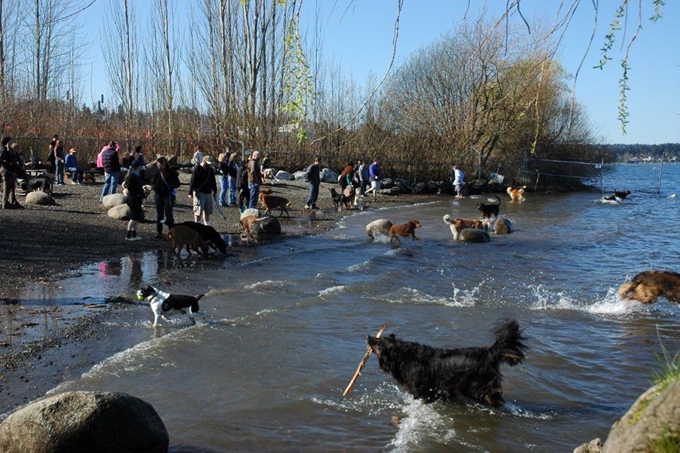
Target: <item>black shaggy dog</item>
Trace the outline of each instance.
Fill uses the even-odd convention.
[[[347,210],[350,208],[351,202],[351,197],[346,196],[342,193],[337,192],[333,187],[330,190],[334,205],[336,211],[339,211],[342,206]]]
[[[501,203],[501,199],[496,195],[494,195],[498,201],[498,204],[491,204],[477,203],[477,207],[481,214],[483,218],[491,218],[492,215],[498,218],[499,212],[499,208]]]
[[[379,359],[379,365],[386,372],[390,373],[405,390],[417,399],[423,399],[428,403],[439,399],[443,400],[468,399],[494,407],[501,407],[505,402],[502,395],[500,364],[505,363],[511,366],[521,363],[525,357],[524,352],[527,348],[524,344],[525,339],[517,321],[509,318],[497,326],[494,332],[495,342],[491,347],[474,347],[450,349],[441,349],[413,342],[402,341],[392,334],[381,338],[368,336],[368,344]]]

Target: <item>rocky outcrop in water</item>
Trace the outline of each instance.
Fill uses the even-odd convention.
[[[137,452],[142,453],[167,452],[169,447],[169,436],[162,421],[152,406],[141,399],[122,393],[104,392],[66,392],[42,399],[24,406],[6,418],[0,426],[0,451],[6,453],[46,453],[65,452],[74,453],[97,452],[104,453]]]
[[[653,387],[643,393],[624,416],[614,423],[605,443],[600,449],[600,440],[596,439],[587,444],[583,444],[574,450],[574,453],[632,453],[655,452],[672,452],[680,450],[680,381],[676,381],[663,390],[660,386]]]

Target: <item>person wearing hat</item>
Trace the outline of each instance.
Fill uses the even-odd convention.
[[[65,166],[67,171],[71,173],[72,184],[82,184],[83,180],[84,171],[79,167],[76,155],[77,151],[75,148],[71,148],[68,155],[65,158]]]
[[[213,210],[213,199],[217,193],[217,185],[215,173],[212,167],[214,163],[212,156],[207,155],[201,160],[200,164],[195,166],[192,173],[189,185],[189,198],[192,198],[194,220],[199,223],[202,219],[204,225],[210,225],[210,216]]]
[[[137,236],[137,225],[143,216],[143,211],[142,204],[145,197],[141,172],[143,166],[143,162],[139,160],[135,160],[130,164],[130,168],[125,180],[125,187],[127,190],[127,204],[131,212],[131,216],[127,226],[127,234],[126,239],[130,241],[142,239]]]

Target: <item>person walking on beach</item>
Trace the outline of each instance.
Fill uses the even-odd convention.
[[[453,174],[454,178],[453,183],[456,194],[456,199],[460,199],[464,198],[462,195],[462,186],[464,183],[464,175],[461,169],[457,165],[453,165]]]
[[[240,212],[243,212],[248,206],[250,195],[248,184],[248,160],[242,165],[237,168],[236,184],[238,192],[238,205]]]
[[[320,179],[320,157],[316,155],[314,162],[306,169],[305,173],[307,180],[309,184],[309,195],[305,205],[305,209],[319,209],[316,204],[318,197],[319,193]]]
[[[157,233],[155,238],[159,239],[163,237],[162,233],[164,220],[169,227],[174,225],[173,206],[173,198],[175,190],[180,187],[179,177],[176,171],[170,168],[165,157],[161,156],[157,158],[156,163],[158,170],[154,175],[152,182],[152,187],[154,191],[154,200],[156,211],[156,225]]]
[[[248,166],[248,177],[249,199],[248,208],[258,208],[260,186],[262,183],[262,179],[260,157],[260,151],[254,151]]]
[[[104,184],[100,198],[100,203],[106,195],[116,193],[117,187],[119,182],[121,167],[118,153],[116,149],[117,145],[115,141],[109,143],[109,147],[102,152],[102,167],[104,168],[105,176]]]
[[[200,222],[202,217],[203,225],[210,225],[210,216],[213,210],[213,199],[217,193],[217,186],[215,174],[212,166],[214,162],[212,156],[206,156],[202,158],[201,163],[194,168],[191,177],[189,187],[189,198],[193,199],[194,222]]]
[[[130,168],[125,180],[125,187],[128,191],[127,202],[131,212],[131,216],[127,226],[127,233],[126,240],[131,241],[142,239],[137,235],[137,225],[143,216],[143,211],[142,204],[145,197],[141,175],[141,170],[144,162],[136,160],[130,164]]]
[[[382,178],[381,169],[376,158],[373,162],[369,167],[369,178],[371,186],[365,193],[373,192],[373,201],[376,201],[378,192],[380,190]]]

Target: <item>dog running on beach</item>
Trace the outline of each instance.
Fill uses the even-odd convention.
[[[630,190],[627,190],[623,191],[615,191],[611,196],[605,197],[604,196],[604,200],[609,201],[613,201],[620,202],[624,200],[631,192]]]
[[[680,304],[680,274],[670,271],[663,271],[651,270],[638,273],[632,280],[621,285],[618,292],[618,296],[622,299],[635,300],[645,304],[650,304],[656,302],[659,297],[664,297],[670,301]]]
[[[390,227],[388,239],[390,243],[395,237],[398,242],[400,237],[406,237],[411,236],[413,240],[420,240],[415,234],[415,229],[422,227],[421,223],[417,220],[411,220],[404,224],[394,224]]]
[[[204,257],[208,257],[209,246],[207,244],[196,230],[184,225],[176,225],[169,230],[168,237],[171,243],[172,251],[181,262],[181,252],[183,248],[186,248],[187,253],[191,255],[191,249]]]
[[[447,401],[459,399],[470,400],[493,407],[499,407],[504,404],[500,366],[503,362],[513,367],[525,359],[525,339],[517,321],[513,319],[508,319],[498,325],[494,331],[495,341],[490,347],[473,347],[450,349],[442,349],[414,342],[403,341],[392,335],[379,338],[371,336],[367,338],[368,347],[379,357],[379,365],[382,370],[391,374],[402,387],[416,399],[422,399],[428,403],[439,399]]]
[[[162,291],[152,286],[148,286],[137,291],[137,298],[141,301],[145,300],[149,303],[154,316],[153,326],[157,326],[159,319],[163,319],[169,321],[168,317],[178,314],[187,314],[192,324],[196,324],[192,315],[199,311],[199,306],[198,302],[205,294],[201,294],[196,296],[172,294]]]

